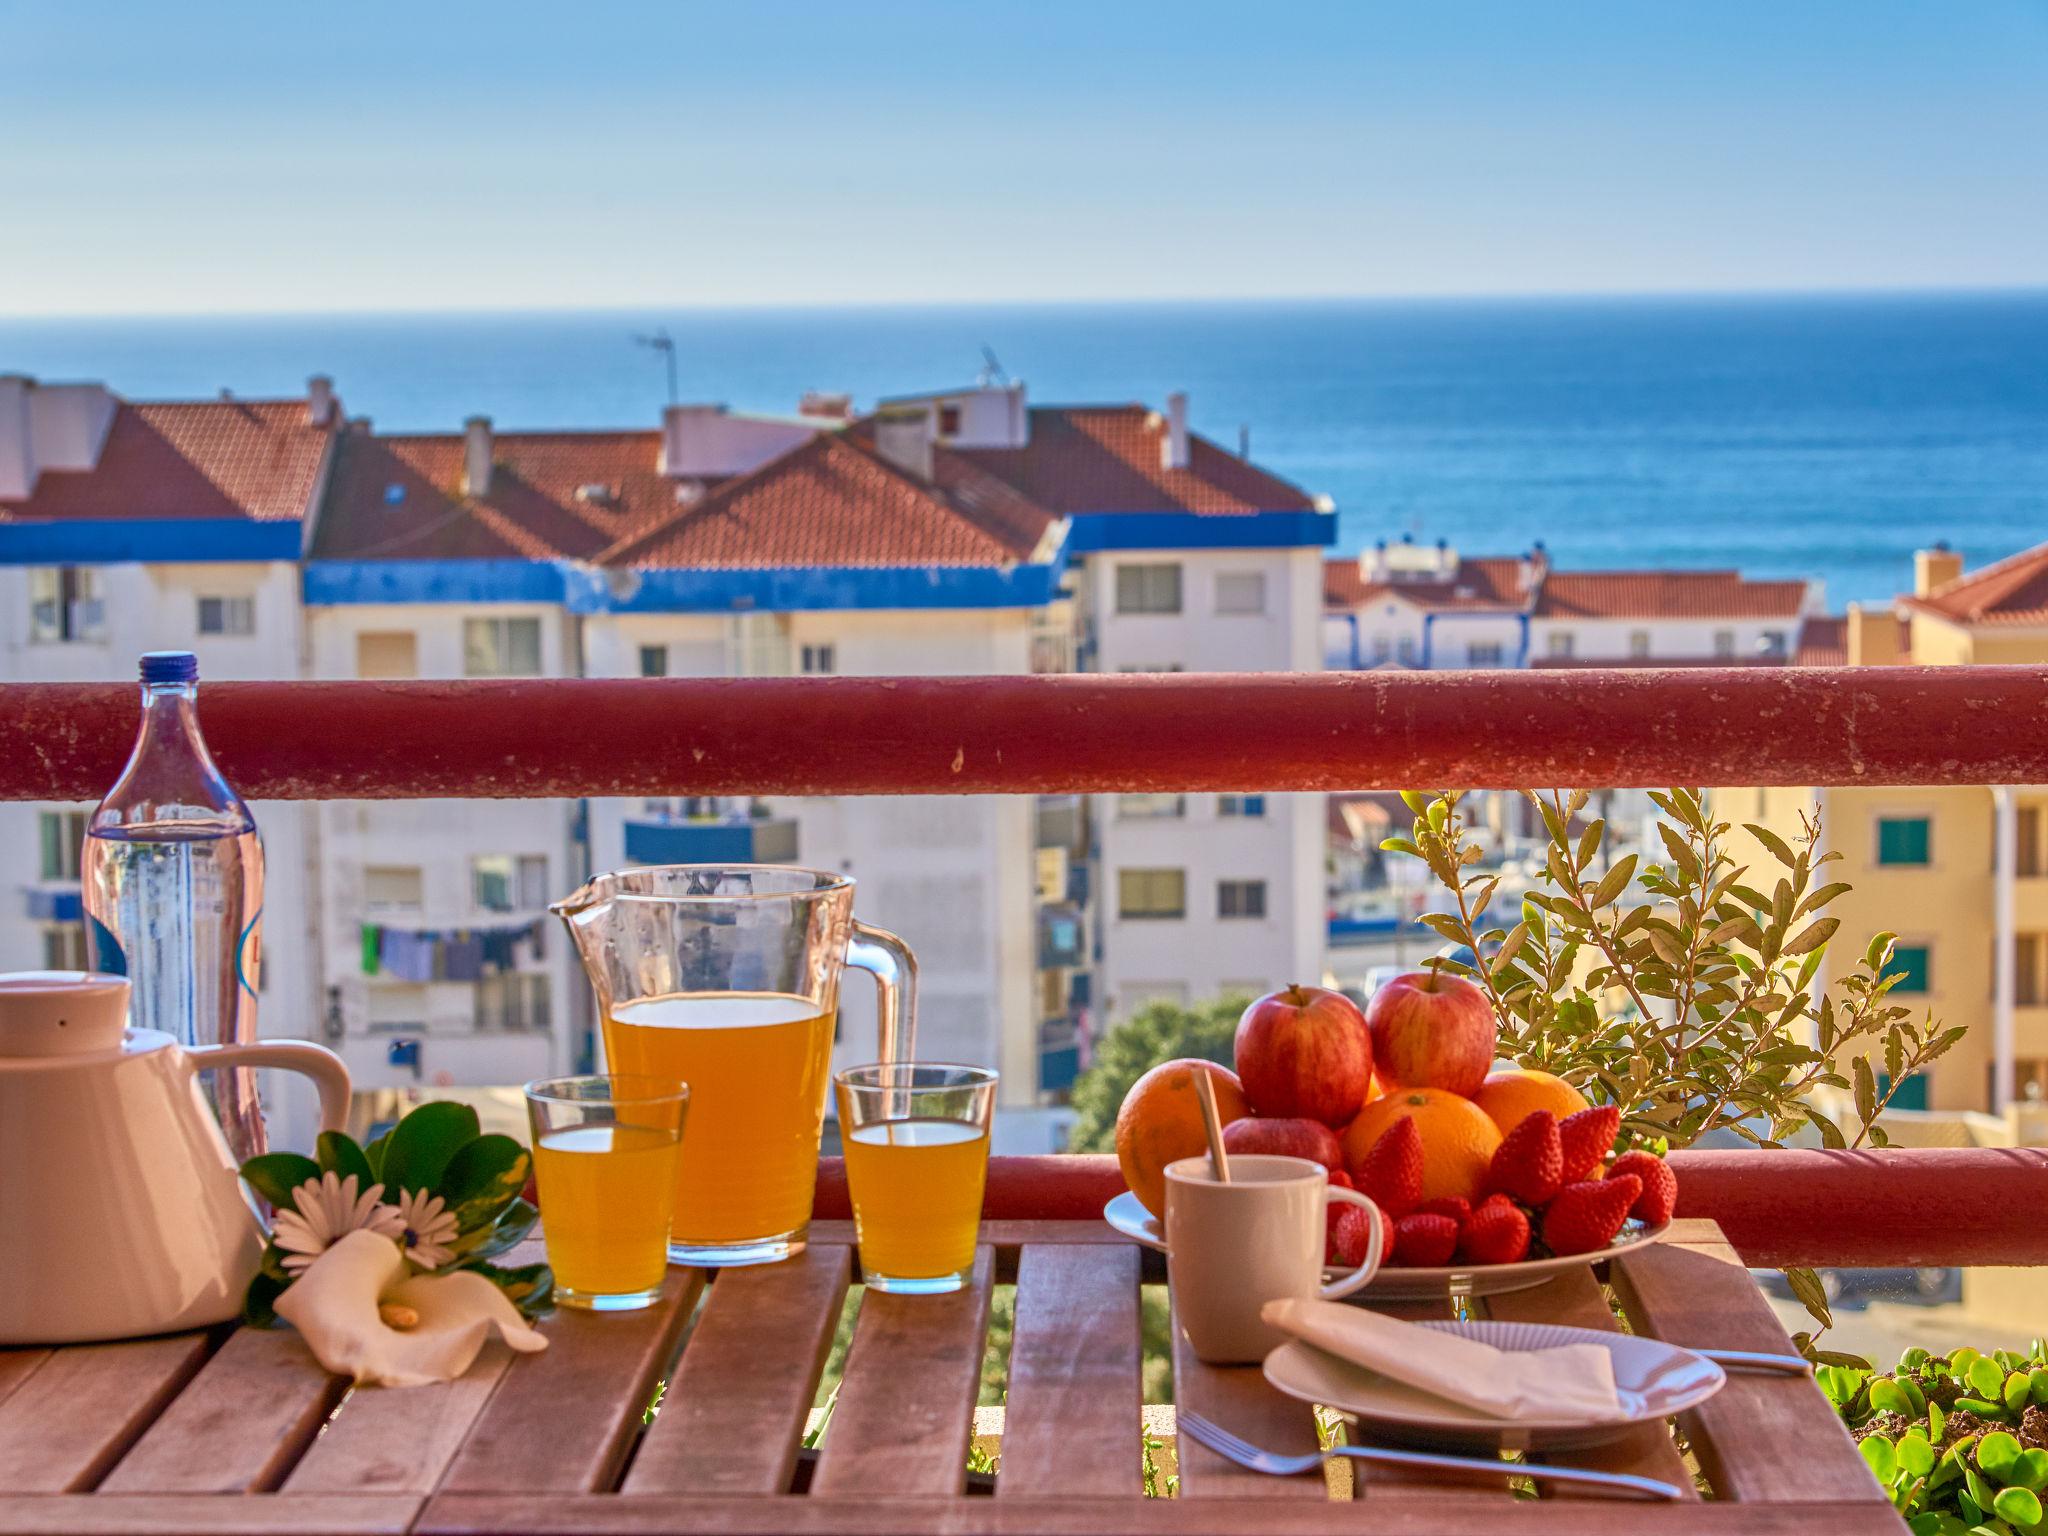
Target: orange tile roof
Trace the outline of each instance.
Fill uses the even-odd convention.
[[[352,426],[339,443],[337,462],[316,533],[311,557],[326,560],[522,559],[587,558],[676,509],[674,484],[659,472],[659,431],[504,433],[494,435],[492,479],[486,498],[473,502],[463,495],[464,437],[460,434],[383,436]],[[588,484],[607,487],[604,500],[583,501],[577,491]]]
[[[1325,605],[1350,609],[1381,598],[1396,598],[1431,610],[1480,609],[1519,610],[1524,600],[1520,588],[1522,561],[1515,557],[1480,557],[1460,560],[1455,577],[1447,580],[1406,577],[1396,580],[1366,581],[1357,558],[1327,560],[1324,566]]]
[[[92,469],[43,471],[26,499],[0,501],[0,520],[122,519],[204,519],[295,520],[306,515],[334,429],[309,425],[305,399],[135,403],[119,400],[96,466]]]
[[[1901,597],[1900,605],[1967,625],[2048,625],[2048,544],[2042,544],[1960,577],[1937,588],[1925,598]]]
[[[1228,452],[1197,434],[1189,433],[1189,467],[1171,470],[1162,467],[1161,446],[1166,430],[1163,418],[1141,404],[1105,407],[1031,407],[1027,445],[1018,449],[971,448],[958,450],[1034,502],[1057,514],[1168,512],[1235,515],[1264,511],[1313,511],[1314,500],[1297,487]]]
[[[1029,560],[1056,519],[959,453],[935,448],[930,486],[881,459],[858,428],[853,434],[822,433],[751,473],[726,482],[692,505],[673,506],[657,525],[618,542],[600,555],[604,563],[660,568],[766,568],[808,566],[897,567],[927,565],[998,566]]]
[[[1796,580],[1747,580],[1734,570],[1620,571],[1552,572],[1545,577],[1534,614],[1544,617],[1623,618],[1796,618],[1806,602],[1807,583]]]
[[[1796,655],[1797,664],[1804,666],[1839,666],[1847,664],[1847,620],[1845,616],[1810,616],[1802,624]]]

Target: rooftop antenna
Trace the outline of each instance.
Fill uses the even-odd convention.
[[[638,334],[633,337],[634,344],[663,354],[665,362],[668,393],[668,403],[672,406],[679,403],[679,394],[675,342],[665,328],[658,328],[651,333]]]
[[[983,343],[981,351],[984,362],[978,378],[978,387],[984,388],[997,387],[1007,387],[1010,381],[997,356],[989,345]]]

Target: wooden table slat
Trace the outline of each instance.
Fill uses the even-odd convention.
[[[836,1495],[883,1494],[941,1497],[961,1494],[985,1347],[987,1315],[995,1265],[993,1249],[979,1247],[970,1284],[959,1292],[937,1296],[891,1295],[870,1289],[864,1293],[841,1384],[810,1487],[815,1493]]]
[[[1724,1389],[1679,1420],[1709,1482],[1723,1499],[1818,1503],[1869,1498],[1874,1483],[1848,1432],[1811,1379],[1752,1373],[1731,1373]],[[1611,1272],[1614,1289],[1635,1330],[1679,1345],[1791,1353],[1794,1347],[1749,1273],[1725,1243],[1658,1244],[1617,1259]]]
[[[4,1403],[41,1365],[51,1357],[52,1351],[41,1348],[16,1348],[0,1350],[0,1403]]]
[[[1589,1268],[1570,1272],[1536,1288],[1484,1298],[1484,1308],[1496,1320],[1552,1324],[1606,1331],[1621,1331],[1605,1292]],[[1697,1498],[1692,1472],[1677,1449],[1665,1421],[1639,1426],[1605,1445],[1539,1456],[1532,1459],[1568,1466],[1651,1477],[1683,1488],[1689,1499]],[[1610,1494],[1541,1482],[1536,1489],[1544,1497],[1612,1498]]]
[[[1349,1475],[1361,1490],[1361,1497],[1419,1496],[1464,1501],[1500,1502],[1512,1496],[1506,1479],[1484,1475],[1452,1478],[1442,1474],[1415,1469],[1351,1462],[1346,1464]],[[1371,1310],[1407,1321],[1417,1322],[1450,1319],[1456,1311],[1449,1297],[1440,1300],[1372,1301]],[[1357,1422],[1346,1419],[1343,1430],[1345,1444],[1370,1445],[1373,1437]]]
[[[276,1489],[347,1389],[345,1381],[325,1373],[294,1329],[245,1329],[236,1330],[153,1422],[100,1486],[107,1493],[240,1493]]]
[[[520,1357],[492,1393],[443,1481],[447,1490],[477,1492],[574,1493],[611,1488],[629,1454],[658,1381],[667,1370],[705,1281],[701,1269],[671,1268],[660,1303],[640,1312],[599,1314],[560,1308],[544,1327],[551,1343],[545,1351]]]
[[[204,1362],[213,1342],[202,1332],[74,1347],[57,1350],[0,1404],[0,1495],[80,1492],[93,1489]]]
[[[806,1420],[844,1306],[853,1266],[847,1246],[813,1242],[802,1255],[781,1264],[729,1271],[716,1278],[670,1382],[660,1412],[642,1440],[621,1490],[629,1494],[777,1494],[789,1490]]]
[[[1081,1495],[1136,1494],[1142,1485],[1139,1255],[1134,1247],[1031,1245],[1020,1253],[1003,1442],[997,1490],[1004,1497],[1038,1493]]]
[[[1284,1454],[1298,1454],[1318,1449],[1317,1433],[1311,1406],[1280,1395],[1267,1385],[1258,1365],[1208,1365],[1197,1359],[1179,1324],[1176,1307],[1170,1322],[1175,1409],[1200,1414],[1261,1447]],[[1182,1499],[1243,1498],[1328,1501],[1329,1493],[1324,1479],[1310,1476],[1276,1477],[1241,1468],[1181,1434],[1175,1440]]]
[[[296,1494],[428,1494],[436,1488],[515,1357],[508,1346],[493,1338],[466,1374],[454,1381],[400,1390],[365,1389],[354,1391],[282,1485],[285,1492]]]

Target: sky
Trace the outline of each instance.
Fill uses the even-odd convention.
[[[0,314],[123,314],[2034,286],[2048,274],[2048,0],[1345,0],[1341,3],[898,3],[360,0],[346,5],[0,0]]]

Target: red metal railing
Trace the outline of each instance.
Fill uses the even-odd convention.
[[[1987,784],[2048,782],[2048,668],[1975,667],[1329,675],[227,684],[207,687],[201,712],[209,743],[243,793],[259,798],[523,797],[740,793],[781,794],[1318,791],[1431,785],[1620,787],[1669,784]],[[1717,1219],[1748,1262],[1759,1264],[2048,1264],[2048,1152],[2037,1150],[1680,1153],[1681,1213]],[[112,781],[132,740],[136,697],[125,685],[0,685],[0,799],[92,799]],[[996,1158],[988,1186],[991,1217],[1093,1216],[1121,1183],[1109,1158]],[[844,1214],[844,1186],[834,1165],[820,1182],[820,1214]]]

